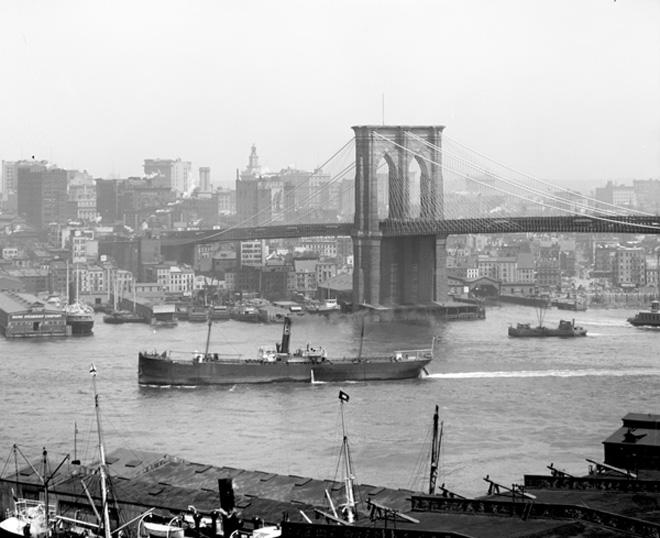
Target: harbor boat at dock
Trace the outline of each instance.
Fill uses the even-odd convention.
[[[291,329],[291,318],[285,317],[281,342],[272,346],[261,346],[255,358],[246,358],[239,355],[209,352],[211,323],[210,319],[205,352],[181,353],[168,351],[138,352],[138,384],[161,386],[165,385],[184,386],[280,382],[323,382],[389,380],[407,379],[419,377],[433,358],[433,348],[395,351],[388,355],[364,356],[360,353],[355,357],[331,358],[322,347],[308,345],[304,348],[291,352],[289,348]]]
[[[211,319],[216,320],[226,320],[230,319],[230,311],[226,305],[213,305],[210,310]]]
[[[143,323],[145,322],[144,318],[137,313],[125,310],[114,310],[109,313],[103,316],[103,322],[110,324],[137,323]]]
[[[229,317],[234,320],[248,322],[255,322],[255,323],[260,321],[260,316],[258,308],[253,306],[245,305],[239,305],[232,308],[229,312]]]
[[[189,322],[206,322],[210,316],[209,307],[199,306],[191,306],[187,312],[188,316],[187,318]]]
[[[155,327],[161,328],[176,327],[178,324],[175,305],[171,304],[157,304],[152,307],[152,312],[151,325]]]
[[[565,300],[558,300],[552,301],[552,305],[556,307],[561,310],[580,311],[587,311],[587,306],[585,301],[576,298],[574,301],[569,299]]]
[[[650,310],[642,311],[627,319],[628,323],[636,327],[660,328],[660,301],[654,300],[651,304]]]
[[[92,307],[79,302],[75,302],[65,306],[64,311],[66,315],[66,323],[70,330],[70,334],[73,336],[89,336],[93,334],[94,318],[93,316],[94,312]]]

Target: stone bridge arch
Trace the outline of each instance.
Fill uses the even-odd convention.
[[[441,167],[433,163],[442,163],[441,147],[443,126],[354,126],[356,154],[355,211],[353,236],[354,254],[354,267],[353,284],[355,305],[391,306],[445,302],[447,298],[445,236],[428,235],[382,236],[378,211],[378,165],[383,159],[388,163],[389,221],[438,220],[443,218],[443,184]],[[411,199],[409,170],[412,159],[417,161],[420,172],[419,201],[419,215],[412,217],[410,213]]]

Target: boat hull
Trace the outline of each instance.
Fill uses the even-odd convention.
[[[89,319],[84,318],[74,319],[67,319],[67,324],[71,329],[71,336],[89,336],[93,335],[94,320],[90,317]]]
[[[0,522],[0,538],[25,538],[24,535],[25,522],[15,517],[10,517]]]
[[[640,327],[653,328],[660,329],[660,321],[656,322],[652,321],[641,321],[634,318],[630,318],[626,321],[635,327]]]
[[[149,536],[153,538],[184,538],[184,529],[181,527],[150,522],[142,522],[143,527]]]
[[[139,353],[138,382],[143,385],[180,385],[185,386],[285,382],[322,382],[388,380],[417,378],[432,358],[398,359],[382,357],[370,359],[332,361],[328,360],[317,363],[302,361],[226,361],[190,362],[174,361],[150,354]]]
[[[133,312],[125,311],[114,311],[110,313],[103,316],[103,322],[109,324],[137,323],[144,323],[145,321],[142,317],[137,314]]]
[[[554,302],[554,306],[561,310],[578,311],[586,311],[587,309],[586,304],[578,303]]]
[[[586,330],[580,328],[570,329],[560,329],[538,328],[523,328],[509,327],[508,335],[512,337],[571,337],[586,336]]]

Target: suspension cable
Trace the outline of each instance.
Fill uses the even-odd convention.
[[[539,205],[536,200],[523,196],[517,193],[509,192],[499,187],[490,185],[476,179],[470,177],[456,170],[451,169],[446,166],[431,159],[386,137],[375,131],[372,131],[376,136],[409,153],[427,162],[464,178],[475,182],[485,187],[519,199]],[[606,218],[605,217],[593,214],[588,216],[594,219],[616,224],[620,224],[619,221]],[[565,208],[553,206],[549,204],[545,204],[541,207],[545,207],[573,215],[575,214],[570,210]],[[627,223],[628,225],[639,228],[656,230],[660,227],[643,224],[631,223]]]

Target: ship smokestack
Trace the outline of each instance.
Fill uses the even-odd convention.
[[[290,339],[290,335],[291,319],[287,316],[285,316],[284,320],[282,338],[281,343],[276,345],[277,352],[283,354],[289,354]]]

